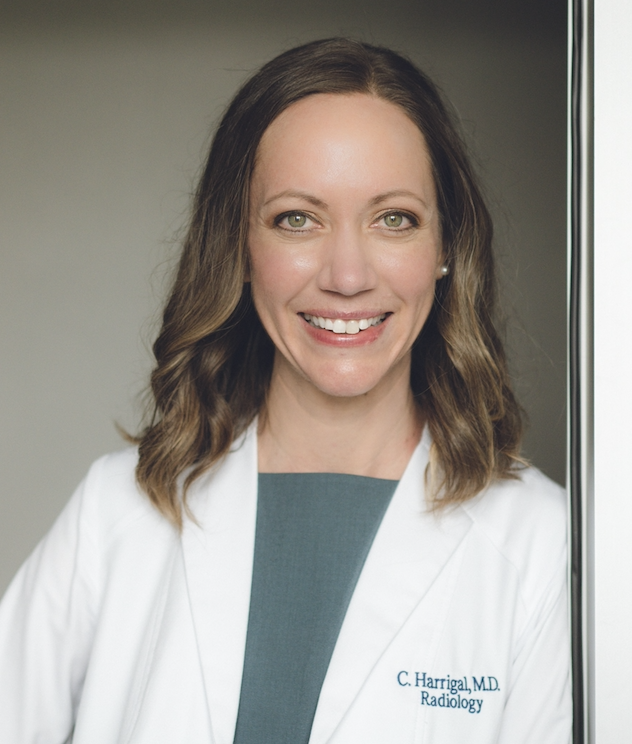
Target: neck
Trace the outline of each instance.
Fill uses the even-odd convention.
[[[410,365],[403,365],[396,378],[387,380],[366,394],[352,397],[336,397],[325,394],[306,380],[289,379],[274,371],[265,408],[260,419],[259,442],[259,472],[333,472],[392,479],[400,479],[419,440],[423,426],[421,414],[414,401],[409,383]]]

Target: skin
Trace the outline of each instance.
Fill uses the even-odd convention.
[[[251,186],[249,241],[251,290],[257,311],[276,348],[270,391],[259,433],[259,468],[261,472],[334,472],[399,479],[419,439],[423,422],[410,391],[411,348],[428,316],[433,302],[436,281],[441,278],[442,250],[434,181],[423,135],[398,106],[365,94],[339,95],[318,94],[291,105],[270,126],[261,140]],[[309,325],[304,314],[344,320],[386,316],[382,323],[354,335],[338,334]]]

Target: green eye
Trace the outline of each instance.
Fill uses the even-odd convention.
[[[307,218],[305,215],[298,213],[294,213],[287,216],[288,225],[292,228],[303,228],[306,224]]]
[[[404,216],[401,214],[395,213],[386,215],[383,219],[387,227],[393,228],[397,228],[401,227],[403,222]]]

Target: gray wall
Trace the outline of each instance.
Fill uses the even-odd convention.
[[[565,3],[557,1],[391,0],[387,3],[341,0],[326,2],[170,2],[82,3],[15,1],[0,6],[0,591],[51,523],[94,458],[122,445],[113,421],[134,429],[140,415],[139,397],[151,365],[149,349],[192,188],[212,127],[235,89],[248,73],[285,48],[319,37],[345,33],[406,52],[437,80],[455,105],[484,180],[497,221],[497,246],[507,307],[507,335],[518,391],[532,421],[524,449],[537,465],[560,482],[565,473],[565,86],[566,80]]]

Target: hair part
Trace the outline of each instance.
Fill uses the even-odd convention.
[[[283,53],[264,66],[241,87],[219,123],[194,199],[191,218],[174,284],[164,311],[162,327],[153,349],[157,364],[151,376],[153,408],[149,424],[134,441],[139,444],[138,483],[158,509],[177,526],[181,528],[187,490],[193,481],[219,461],[262,410],[271,377],[274,348],[254,309],[246,277],[248,268],[249,187],[261,138],[274,119],[295,102],[315,94],[369,94],[398,105],[422,132],[429,152],[436,187],[445,261],[451,272],[437,284],[434,306],[412,350],[411,387],[433,438],[429,471],[430,490],[436,506],[464,502],[497,478],[512,478],[520,462],[521,410],[511,390],[505,356],[494,322],[496,297],[491,219],[466,155],[464,146],[436,86],[408,60],[391,50],[344,38],[334,38],[310,43]]]

